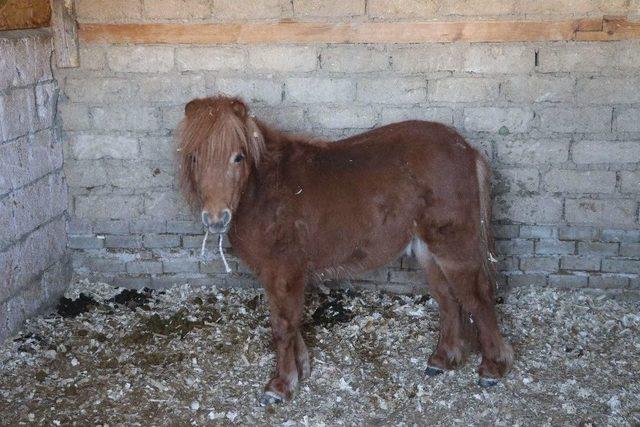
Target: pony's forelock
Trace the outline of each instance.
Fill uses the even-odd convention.
[[[241,101],[231,98],[219,97],[200,100],[200,105],[190,110],[181,123],[177,134],[178,146],[177,152],[178,158],[178,171],[180,190],[191,208],[195,211],[201,204],[196,179],[205,170],[212,165],[226,163],[234,153],[242,152],[252,165],[258,165],[265,149],[263,138],[254,136],[256,127],[252,117],[241,118],[232,108],[232,103]]]

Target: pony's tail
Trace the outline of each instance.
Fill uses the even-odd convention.
[[[484,271],[490,283],[497,288],[497,267],[496,269],[497,258],[494,238],[491,227],[491,191],[490,186],[491,182],[491,170],[486,160],[479,154],[476,161],[476,169],[479,192],[479,198],[480,216],[479,221],[480,255],[482,262]]]

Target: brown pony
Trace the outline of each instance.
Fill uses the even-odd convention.
[[[194,100],[187,104],[179,133],[180,189],[193,208],[200,211],[203,224],[211,233],[227,233],[235,251],[253,270],[265,288],[270,308],[273,339],[277,354],[277,369],[260,399],[260,404],[269,404],[292,398],[300,380],[310,375],[309,353],[300,332],[305,284],[312,279],[341,278],[382,266],[395,258],[406,248],[411,249],[424,269],[431,293],[439,304],[441,330],[437,347],[429,359],[426,372],[430,377],[461,365],[470,341],[479,341],[482,358],[479,368],[480,386],[491,386],[511,368],[513,351],[500,334],[494,308],[494,271],[491,254],[489,167],[479,152],[472,148],[454,129],[438,123],[419,121],[395,123],[333,143],[283,135],[255,119],[240,99],[221,96]]]

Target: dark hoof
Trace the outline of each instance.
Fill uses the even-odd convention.
[[[425,374],[429,377],[433,377],[444,373],[445,372],[443,369],[431,366],[427,366],[427,367],[425,370]]]
[[[279,404],[283,402],[283,398],[281,397],[275,393],[270,391],[265,391],[259,399],[259,404],[262,406],[267,406],[277,404]]]
[[[487,388],[495,386],[499,383],[499,380],[497,379],[484,377],[480,377],[478,381],[478,384],[480,387]]]

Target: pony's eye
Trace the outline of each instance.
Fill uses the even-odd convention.
[[[241,162],[244,158],[244,155],[242,154],[237,154],[234,158],[234,162],[237,163]]]

